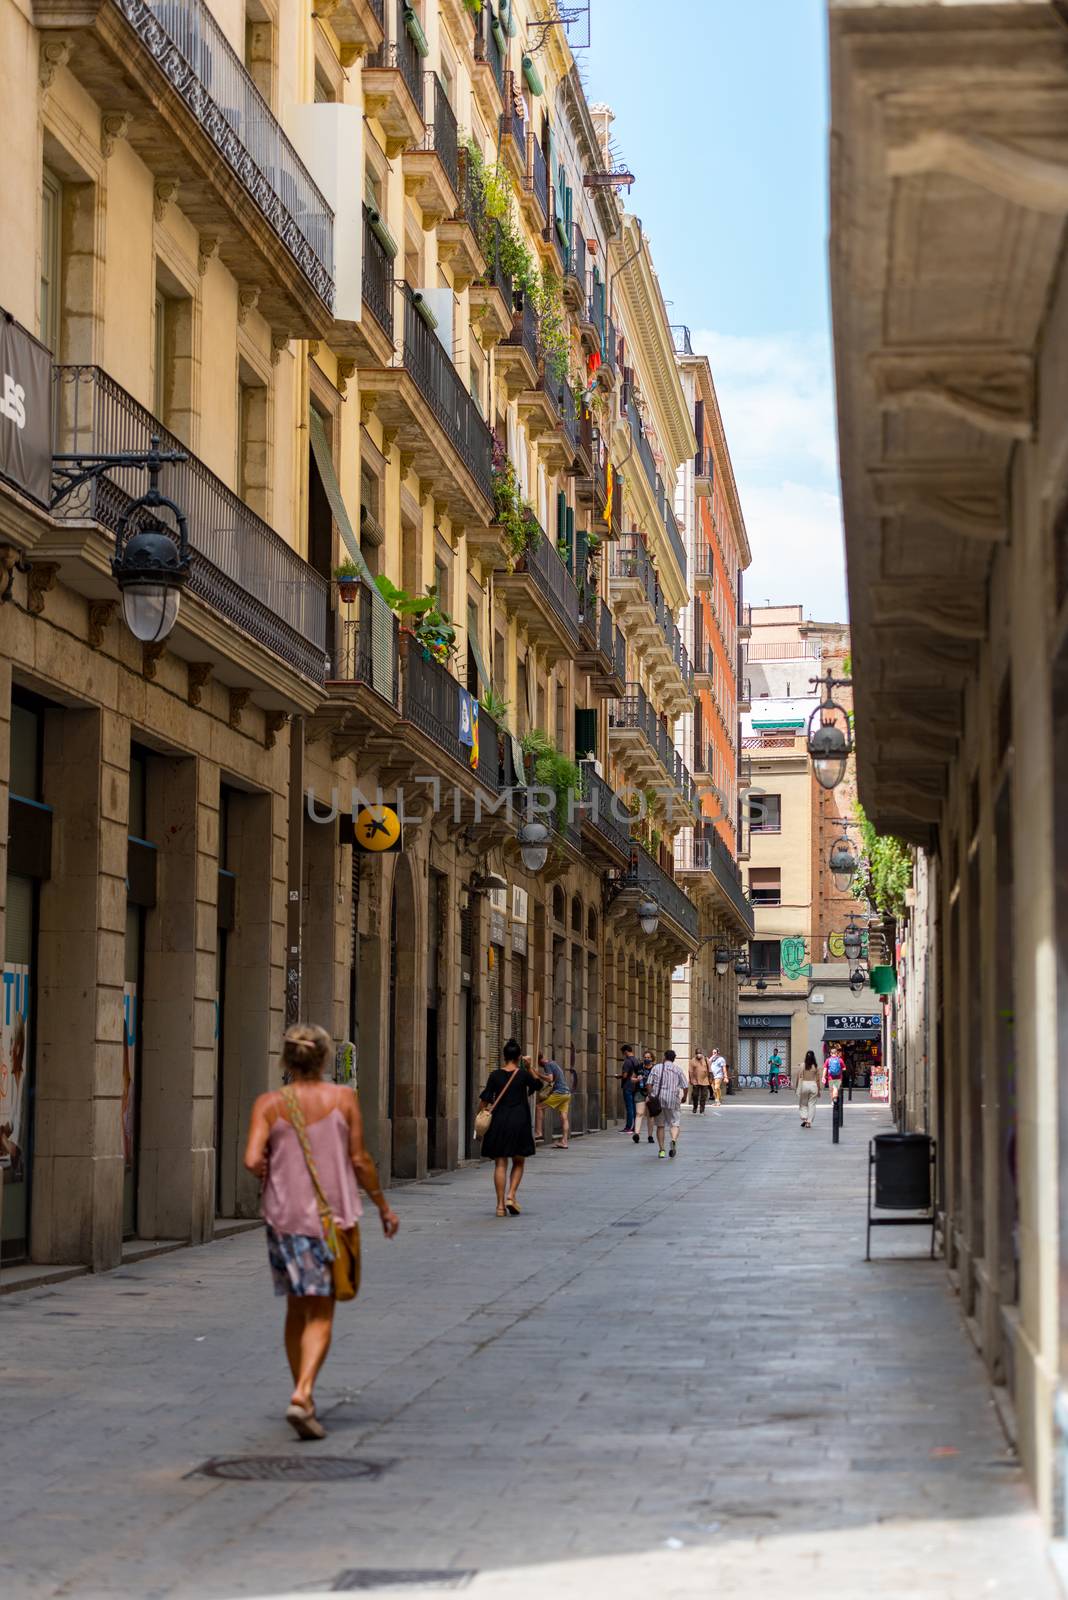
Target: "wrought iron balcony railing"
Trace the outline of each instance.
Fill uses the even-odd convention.
[[[515,572],[530,574],[540,590],[548,599],[555,613],[564,624],[575,642],[579,639],[581,605],[578,589],[565,564],[545,534],[540,531],[540,537],[525,551],[516,564]]]
[[[625,696],[608,703],[608,723],[610,729],[635,729],[642,735],[647,745],[657,759],[671,788],[681,796],[687,809],[693,812],[696,800],[696,790],[692,776],[674,746],[673,738],[666,721],[658,717],[640,684],[628,683]]]
[[[503,243],[503,231],[499,221],[494,221],[489,245],[488,268],[484,281],[496,287],[509,307],[514,305],[512,279],[502,265]],[[534,316],[534,342],[536,351],[537,338],[536,331],[538,325]]]
[[[587,823],[621,854],[629,854],[632,848],[630,814],[611,788],[597,773],[589,762],[581,763],[582,783],[581,822]]]
[[[611,371],[617,371],[617,356],[618,338],[614,320],[610,317],[606,317],[602,353],[603,364]]]
[[[503,93],[505,108],[499,119],[499,142],[503,155],[506,142],[511,144],[511,157],[517,172],[525,172],[528,158],[526,121],[523,109],[524,102],[516,87],[514,73],[508,70],[504,75]]]
[[[426,656],[410,637],[404,639],[402,716],[457,762],[471,769],[471,747],[460,742],[460,684],[443,665]],[[500,754],[497,723],[480,709],[478,757],[474,771],[483,786],[495,793],[500,791],[503,777]]]
[[[548,171],[545,154],[537,137],[532,131],[527,137],[527,174],[524,186],[534,197],[540,208],[543,220],[547,220],[550,216]]]
[[[490,6],[484,5],[476,22],[475,53],[476,62],[488,65],[491,69],[499,94],[504,98],[506,86],[506,73],[504,57],[491,24]]]
[[[676,872],[711,873],[726,894],[738,916],[743,929],[751,936],[754,928],[753,910],[743,888],[741,871],[730,849],[713,825],[706,825],[698,830],[681,834],[676,839],[674,848]]]
[[[404,363],[452,444],[489,502],[493,499],[492,470],[492,434],[441,342],[417,311],[412,287],[404,282]]]
[[[329,307],[334,302],[333,213],[204,0],[116,0],[117,7],[289,250],[320,298]]]
[[[685,325],[670,325],[676,353],[690,356],[694,354],[692,345],[690,328]]]
[[[521,307],[516,311],[512,333],[503,343],[520,346],[527,352],[536,367],[540,361],[540,338],[538,317],[530,296],[525,294]]]
[[[700,915],[697,907],[674,880],[648,853],[642,846],[638,845],[634,850],[630,867],[619,881],[622,888],[634,888],[656,901],[662,914],[667,915],[687,935],[695,941],[699,938]]]
[[[687,574],[687,557],[685,545],[672,506],[668,502],[665,506],[664,518],[668,541],[675,555],[681,572],[685,581]]]
[[[333,682],[352,684],[362,683],[372,688],[397,710],[400,704],[399,625],[397,617],[373,595],[369,586],[361,581],[359,587],[358,618],[350,620],[339,613],[329,675]]]
[[[181,507],[187,519],[193,559],[187,589],[233,625],[311,681],[323,684],[326,669],[328,583],[199,460],[187,451],[189,461],[162,468],[158,487]],[[146,451],[153,435],[159,436],[163,450],[187,450],[185,445],[99,367],[87,365],[64,365],[54,367],[54,453]],[[143,473],[118,469],[86,484],[62,501],[55,515],[61,518],[91,518],[114,533],[130,502],[144,491]]]
[[[394,294],[393,261],[372,225],[373,215],[365,201],[363,205],[363,260],[362,293],[363,300],[383,330],[392,338],[394,330]]]
[[[424,74],[425,88],[425,100],[424,119],[426,126],[424,149],[436,153],[455,194],[461,196],[460,151],[457,120],[440,77],[433,71]]]
[[[653,609],[662,600],[658,581],[649,556],[637,533],[630,533],[611,543],[609,550],[609,572],[611,578],[634,580],[640,584],[645,598]]]
[[[584,296],[587,277],[587,255],[585,235],[578,222],[572,225],[566,265],[566,274],[580,285]]]
[[[366,66],[373,68],[395,68],[399,71],[410,92],[415,105],[420,115],[424,115],[423,58],[405,23],[406,0],[393,0],[390,24],[392,39],[383,42],[379,50],[366,56]]]
[[[458,152],[459,170],[458,207],[456,216],[467,223],[481,246],[484,237],[485,227],[484,198],[478,181],[475,163],[467,150],[461,147]],[[499,239],[500,227],[499,221],[495,226]]]

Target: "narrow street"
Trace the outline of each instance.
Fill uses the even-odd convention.
[[[747,1096],[696,1122],[686,1112],[679,1158],[668,1163],[612,1130],[531,1162],[520,1220],[494,1218],[488,1171],[471,1168],[394,1191],[403,1232],[394,1246],[366,1227],[365,1284],[358,1308],[339,1307],[338,1335],[319,1400],[331,1433],[323,1446],[298,1445],[280,1418],[287,1392],[280,1342],[281,1307],[271,1294],[262,1238],[255,1232],[4,1300],[1,1589],[5,1596],[237,1596],[376,1587],[424,1572],[472,1573],[471,1595],[961,1596],[995,1594],[1041,1600],[1053,1594],[1035,1514],[1000,1429],[940,1262],[927,1262],[921,1230],[887,1230],[875,1239],[876,1263],[863,1263],[867,1138],[890,1125],[884,1108],[853,1103],[840,1147],[832,1147],[826,1100],[811,1134],[800,1132],[793,1101]],[[195,1472],[214,1457],[280,1457],[303,1464],[323,1459],[375,1464],[377,1475],[326,1482],[224,1481]]]

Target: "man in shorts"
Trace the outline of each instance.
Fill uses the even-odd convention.
[[[727,1064],[718,1047],[713,1047],[710,1059],[710,1070],[714,1100],[717,1107],[722,1103],[722,1098],[726,1085],[726,1078]]]
[[[646,1085],[648,1098],[660,1101],[660,1112],[648,1119],[656,1129],[656,1138],[659,1146],[658,1159],[675,1158],[681,1123],[681,1106],[688,1089],[687,1073],[677,1064],[676,1053],[672,1050],[667,1050],[662,1061],[653,1065]],[[671,1138],[670,1149],[665,1151],[665,1127],[669,1128]]]
[[[535,1139],[542,1140],[544,1124],[544,1112],[546,1107],[558,1113],[561,1127],[560,1137],[553,1140],[554,1148],[565,1149],[569,1148],[571,1091],[563,1070],[559,1064],[549,1059],[539,1049],[538,1064],[540,1075],[548,1074],[551,1080],[538,1095],[535,1112]]]

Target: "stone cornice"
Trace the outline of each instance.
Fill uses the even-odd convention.
[[[644,397],[652,404],[658,437],[672,477],[684,460],[696,454],[697,440],[679,374],[672,332],[648,241],[642,236],[640,220],[627,214],[618,248],[624,262],[630,261],[617,274],[614,293],[623,297],[636,368]]]

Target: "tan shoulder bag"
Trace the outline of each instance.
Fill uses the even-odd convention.
[[[474,1135],[477,1140],[481,1141],[489,1130],[493,1115],[517,1074],[519,1069],[515,1068],[491,1107],[484,1110],[480,1109],[476,1115],[474,1123]]]

